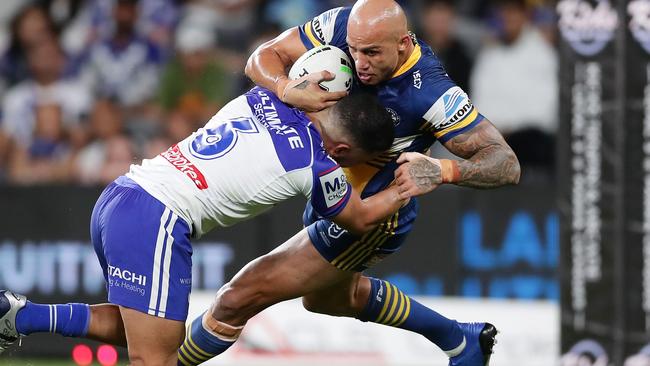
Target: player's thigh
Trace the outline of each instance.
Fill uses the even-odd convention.
[[[220,290],[217,301],[226,307],[242,311],[246,308],[262,308],[284,300],[300,297],[304,295],[333,285],[342,281],[350,276],[351,272],[340,271],[325,261],[312,244],[305,230],[303,230],[269,253],[252,261],[239,271],[229,283]]]
[[[172,320],[146,314],[136,310],[120,306],[120,310],[124,323],[128,345],[128,349],[130,364],[136,366],[169,366],[177,364],[177,351],[183,341],[185,334],[184,322]]]
[[[144,313],[183,322],[186,318],[189,305],[188,297],[191,290],[191,258],[190,227],[185,221],[134,182],[125,177],[120,177],[112,184],[111,197],[101,201],[100,207],[94,215],[93,226],[99,240],[95,247],[107,280],[108,299],[110,303],[138,310]]]
[[[347,231],[328,219],[308,217],[305,221],[307,232],[314,247],[324,260],[342,271],[362,272],[374,266],[400,249],[410,231],[417,214],[417,204],[410,203],[398,212],[380,224],[374,229],[361,236],[355,235]]]

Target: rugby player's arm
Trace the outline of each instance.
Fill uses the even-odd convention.
[[[319,111],[332,105],[347,94],[347,92],[327,92],[320,88],[318,83],[324,80],[331,80],[335,76],[326,71],[309,74],[295,80],[289,80],[287,73],[291,65],[307,50],[301,40],[298,28],[294,27],[287,30],[275,38],[260,45],[250,56],[245,67],[245,74],[256,84],[273,91],[284,102],[309,112]]]
[[[399,210],[399,208],[408,203],[408,199],[401,199],[397,185],[392,185],[378,193],[364,199],[361,199],[358,193],[353,188],[349,201],[339,214],[330,219],[338,225],[352,233],[358,235],[362,235],[372,230]]]
[[[400,156],[398,163],[403,164],[396,172],[396,179],[403,197],[417,196],[431,191],[441,184],[447,183],[476,188],[492,188],[510,184],[517,184],[520,177],[520,167],[517,157],[499,132],[489,120],[483,119],[477,126],[454,137],[444,143],[446,149],[465,160],[436,159],[417,153],[405,153]]]

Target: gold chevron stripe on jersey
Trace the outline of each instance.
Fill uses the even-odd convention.
[[[361,193],[367,184],[370,180],[379,170],[378,168],[365,164],[360,164],[355,166],[343,168],[347,178],[348,183],[352,185],[353,189],[357,192]]]
[[[395,78],[403,74],[413,67],[420,59],[422,55],[421,49],[420,45],[416,43],[413,51],[409,57],[406,61],[390,78]]]
[[[348,264],[346,265],[346,269],[350,270],[365,262],[373,253],[375,249],[381,247],[390,237],[395,235],[394,231],[397,226],[399,213],[395,213],[389,220],[385,230],[381,230],[380,236],[374,240],[368,242],[363,245],[358,246],[350,256],[348,259]]]
[[[437,139],[449,133],[463,128],[475,121],[478,116],[478,110],[474,107],[472,107],[472,111],[461,121],[447,128],[437,132],[433,134]]]
[[[384,244],[391,236],[395,235],[394,231],[397,226],[398,222],[399,213],[395,213],[392,217],[382,223],[373,231],[364,235],[361,239],[351,244],[350,247],[331,262],[336,267],[342,270],[351,270],[365,261],[369,255],[373,254],[374,250]]]
[[[380,242],[383,237],[384,230],[383,229],[386,223],[382,223],[378,228],[371,232],[364,235],[360,240],[356,241],[349,246],[345,251],[332,261],[332,264],[336,267],[343,270],[347,270],[352,259],[357,258],[352,256],[355,255],[356,251],[367,246],[371,245],[379,240]]]
[[[322,44],[316,37],[313,32],[312,25],[312,21],[310,21],[304,26],[305,33],[309,39],[315,47],[319,46],[323,45]]]

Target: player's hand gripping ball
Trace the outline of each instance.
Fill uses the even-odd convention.
[[[294,63],[288,74],[289,78],[293,80],[297,79],[309,73],[319,72],[325,70],[335,75],[333,80],[319,82],[321,89],[332,92],[345,91],[350,91],[353,79],[353,67],[347,55],[339,48],[329,45],[323,45],[307,51]]]

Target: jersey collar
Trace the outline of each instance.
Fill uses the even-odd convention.
[[[416,43],[412,53],[406,61],[390,78],[395,78],[403,74],[413,67],[420,59],[422,54],[420,45]]]

